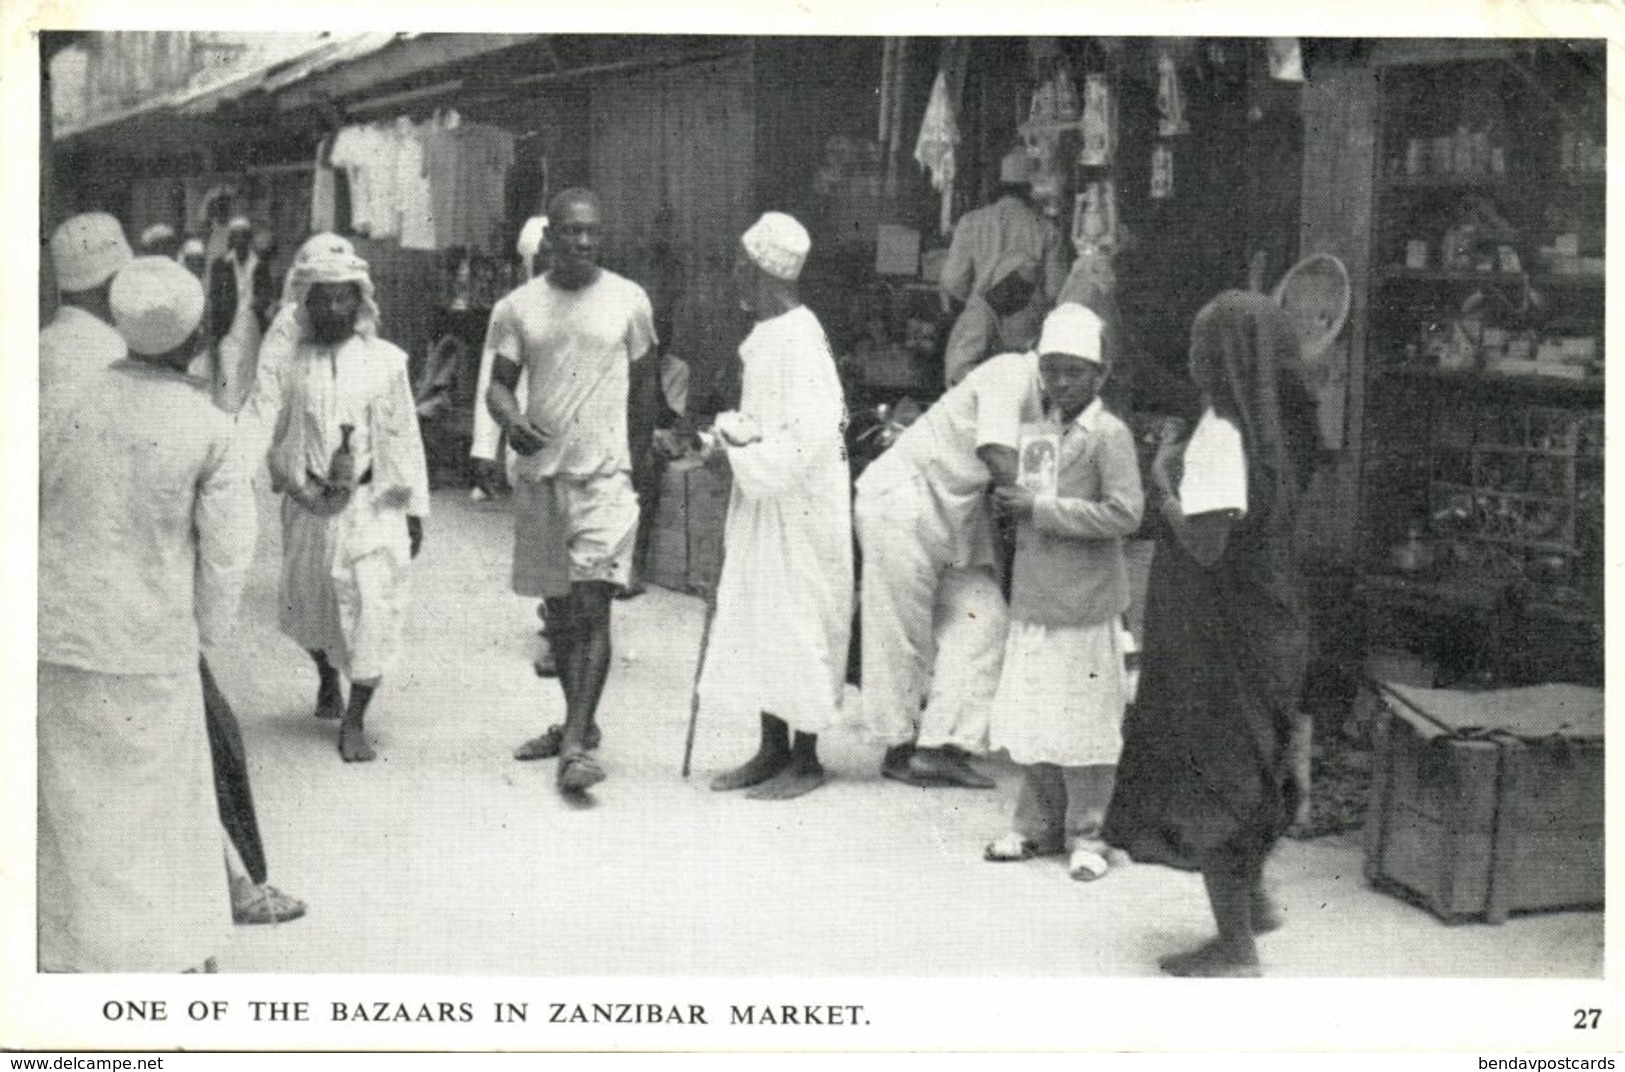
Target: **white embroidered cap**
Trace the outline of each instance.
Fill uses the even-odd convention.
[[[155,245],[173,240],[176,232],[169,225],[162,223],[154,223],[145,229],[140,236],[140,246],[144,249],[149,248]]]
[[[1097,314],[1083,305],[1068,302],[1058,306],[1045,317],[1037,349],[1038,354],[1062,354],[1076,357],[1100,364],[1104,363],[1102,342],[1103,322]]]
[[[188,237],[182,245],[178,254],[179,258],[194,257],[203,257],[206,253],[206,248],[202,240],[196,237]]]
[[[241,230],[248,231],[252,231],[252,224],[246,216],[240,215],[236,215],[231,218],[227,226],[228,231],[236,231]]]
[[[743,247],[752,261],[768,274],[792,282],[799,277],[810,250],[811,240],[805,228],[791,216],[778,212],[767,212],[741,236]]]
[[[110,302],[115,326],[133,352],[149,356],[166,354],[176,349],[196,331],[204,312],[204,294],[201,281],[168,257],[145,256],[134,259],[117,274],[110,289]]]
[[[86,291],[104,283],[131,260],[132,252],[119,222],[111,215],[100,211],[73,216],[61,224],[51,236],[50,252],[59,289],[65,292]]]

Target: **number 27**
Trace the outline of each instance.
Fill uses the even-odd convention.
[[[1601,1013],[1601,1009],[1576,1009],[1573,1014],[1575,1018],[1574,1029],[1594,1029],[1598,1027]]]

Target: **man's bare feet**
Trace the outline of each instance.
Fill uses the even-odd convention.
[[[1250,909],[1252,931],[1256,936],[1278,930],[1284,923],[1284,918],[1280,908],[1263,888],[1253,890]]]
[[[1250,941],[1244,944],[1228,943],[1222,939],[1216,938],[1196,949],[1182,954],[1173,955],[1159,959],[1159,967],[1166,974],[1178,977],[1225,977],[1255,978],[1261,975],[1258,959]]]
[[[908,761],[908,769],[915,777],[932,784],[981,789],[995,788],[997,783],[971,766],[966,756],[956,750],[929,748],[915,749]]]
[[[784,768],[767,780],[746,793],[748,799],[763,800],[787,800],[801,797],[824,785],[827,779],[822,765],[815,759],[810,761],[799,759]]]
[[[345,709],[345,699],[337,675],[335,674],[330,677],[324,675],[319,687],[314,713],[314,717],[325,720],[337,720],[343,716]]]
[[[581,793],[606,779],[607,775],[592,756],[584,751],[573,751],[561,755],[557,774],[557,786],[561,792],[572,793]]]
[[[739,767],[718,776],[710,783],[713,791],[730,791],[759,785],[785,770],[790,763],[791,757],[787,750],[773,749],[764,745],[752,758]]]
[[[528,761],[552,758],[558,756],[562,752],[563,736],[563,725],[553,724],[542,734],[523,743],[514,751],[514,758],[521,761]],[[588,750],[595,749],[601,744],[601,732],[595,723],[585,734],[585,743]]]
[[[345,763],[368,762],[376,759],[376,753],[370,744],[365,740],[363,725],[345,720],[339,728],[338,749]]]

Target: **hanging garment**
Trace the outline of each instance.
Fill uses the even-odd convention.
[[[254,388],[261,334],[254,301],[255,275],[259,267],[258,254],[250,252],[248,260],[242,263],[234,256],[225,258],[235,276],[236,303],[230,326],[218,345],[218,363],[217,402],[228,412],[237,413]]]
[[[1271,78],[1279,81],[1294,82],[1304,82],[1304,75],[1300,42],[1298,38],[1269,38],[1267,44]]]
[[[1150,197],[1155,200],[1165,200],[1171,198],[1174,192],[1174,159],[1171,146],[1165,142],[1158,142],[1153,148],[1150,189]]]
[[[403,249],[436,250],[437,237],[432,209],[432,197],[426,167],[422,129],[404,118],[397,125],[396,187],[399,200],[400,242]]]
[[[314,233],[333,232],[336,227],[337,199],[336,173],[331,165],[331,153],[334,137],[323,138],[317,150],[312,181],[310,229]]]

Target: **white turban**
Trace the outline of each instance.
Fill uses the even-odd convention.
[[[132,252],[119,222],[111,215],[100,211],[73,216],[58,227],[51,238],[50,251],[59,290],[66,292],[78,292],[92,289],[105,282],[131,260]]]
[[[109,297],[114,324],[132,352],[148,356],[159,356],[173,351],[193,335],[201,321],[205,304],[202,284],[196,277],[168,257],[144,256],[131,260],[114,278]]]
[[[142,232],[139,244],[144,249],[173,240],[176,232],[169,225],[162,223],[154,223]]]
[[[766,212],[742,237],[742,244],[750,259],[765,272],[777,278],[793,281],[799,277],[810,249],[810,237],[804,227],[790,215],[777,212]]]
[[[360,291],[363,306],[357,317],[356,329],[359,334],[372,336],[376,334],[380,317],[374,294],[368,262],[356,254],[346,240],[333,235],[317,235],[302,247],[289,274],[287,286],[289,300],[295,304],[297,317],[302,330],[309,327],[305,305],[311,287],[318,284],[355,283]]]
[[[1038,354],[1063,354],[1087,360],[1099,364],[1104,364],[1102,341],[1103,322],[1099,316],[1086,307],[1075,303],[1062,303],[1045,318],[1037,349]]]
[[[294,287],[295,273],[299,267],[322,255],[355,256],[353,244],[347,239],[337,234],[329,232],[321,232],[310,237],[302,244],[296,253],[285,278],[282,298],[284,302],[291,303],[295,302]]]

